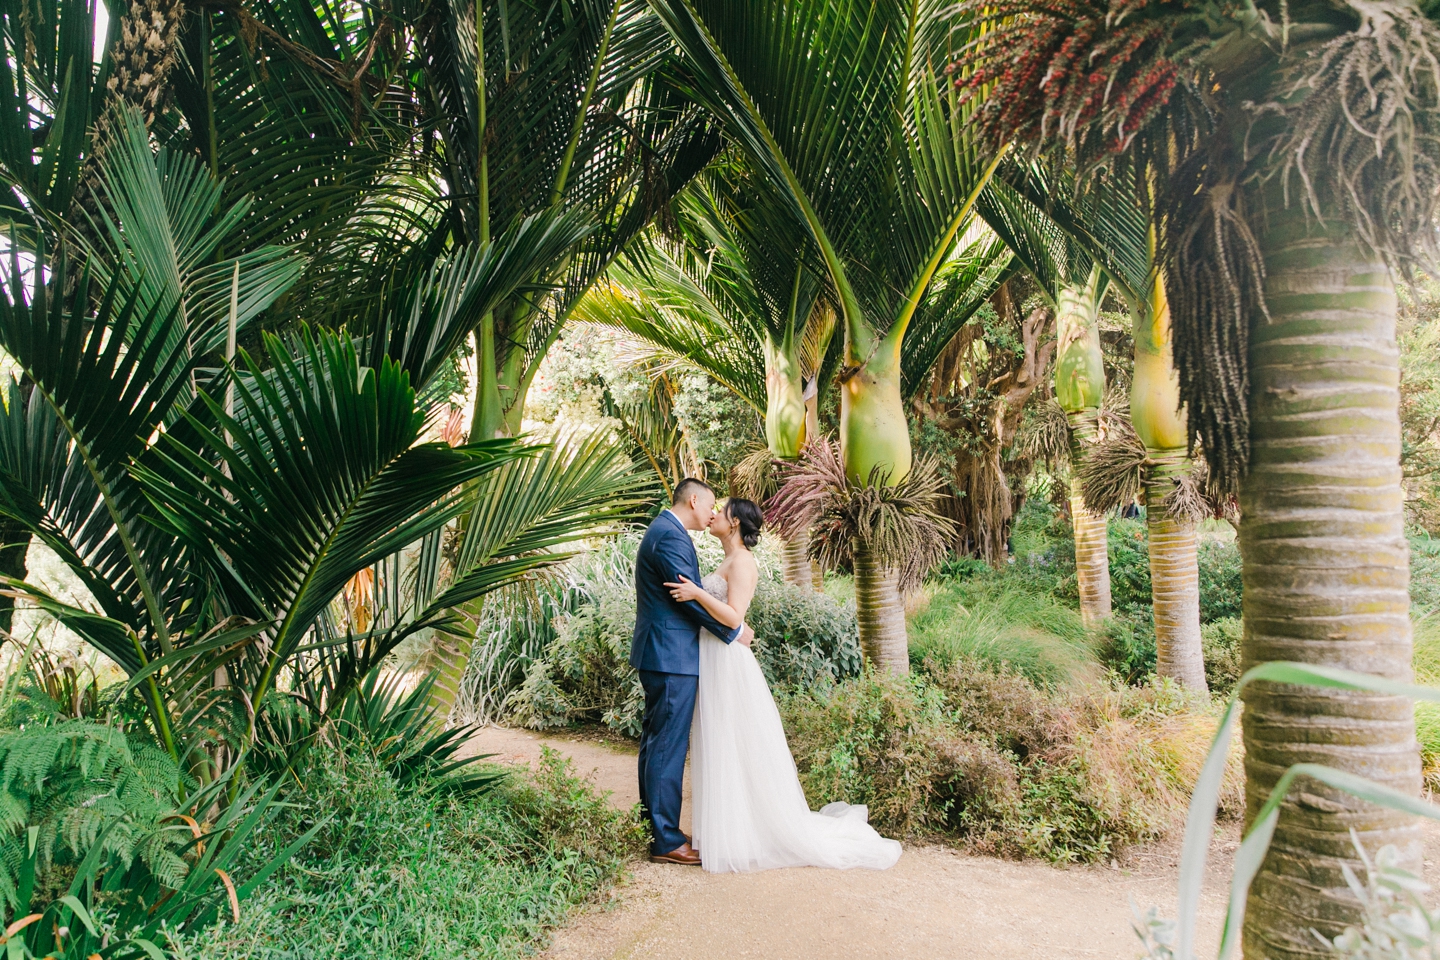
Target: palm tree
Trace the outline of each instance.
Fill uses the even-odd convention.
[[[1069,283],[1061,288],[1056,311],[1057,347],[1054,396],[1065,414],[1069,430],[1069,457],[1071,464],[1070,499],[1082,620],[1089,626],[1097,626],[1112,615],[1106,516],[1086,509],[1078,471],[1088,449],[1100,439],[1100,409],[1105,393],[1104,362],[1099,333],[1099,315],[1102,273],[1096,265],[1084,283]]]
[[[652,4],[684,56],[687,92],[719,118],[776,217],[800,222],[816,247],[834,297],[845,346],[841,372],[840,444],[846,473],[857,484],[899,484],[911,470],[912,454],[902,397],[904,344],[921,303],[972,217],[975,198],[992,174],[973,151],[957,96],[944,93],[936,77],[937,62],[947,62],[951,23],[940,4],[805,0],[743,2],[652,0]],[[870,556],[862,546],[855,554],[860,607],[898,603],[895,573],[899,558]],[[861,615],[862,623],[887,632],[903,631],[903,619]],[[869,644],[875,650],[904,650],[892,637]],[[906,670],[909,663],[896,657],[887,667]]]
[[[1157,265],[1149,191],[1136,191],[1133,170],[1116,170],[1103,179],[1077,183],[1073,170],[1054,170],[1034,163],[1002,169],[1005,187],[990,192],[1004,204],[1000,210],[985,213],[1045,287],[1057,287],[1063,300],[1076,264],[1093,263],[1130,307],[1135,354],[1128,416],[1132,433],[1115,438],[1118,448],[1091,464],[1072,458],[1072,504],[1094,517],[1122,504],[1114,498],[1126,485],[1099,475],[1111,469],[1140,471],[1139,491],[1145,498],[1157,650],[1157,672],[1193,689],[1205,689],[1199,615],[1197,519],[1202,499],[1194,481],[1200,467],[1190,459],[1171,343],[1170,315]],[[1131,438],[1140,442],[1138,459],[1125,457]],[[1055,232],[1064,243],[1041,242]],[[1082,553],[1077,525],[1077,564]],[[1085,493],[1086,475],[1095,491]]]
[[[1410,633],[1400,471],[1393,270],[1438,253],[1433,223],[1440,191],[1440,78],[1432,68],[1440,42],[1438,27],[1413,3],[1246,5],[1231,7],[1191,0],[1177,4],[986,4],[998,26],[972,54],[967,84],[987,90],[980,121],[992,141],[1038,143],[1060,136],[1089,174],[1124,154],[1137,159],[1156,189],[1160,277],[1171,308],[1174,356],[1190,428],[1219,482],[1239,485],[1245,592],[1244,661],[1299,660],[1397,677],[1410,675]],[[1368,848],[1391,842],[1418,861],[1418,838],[1409,819],[1312,782],[1303,800],[1287,800],[1270,852],[1252,887],[1244,935],[1247,957],[1314,956],[1312,928],[1332,937],[1359,914],[1339,867],[1352,857],[1351,829]],[[1244,717],[1248,810],[1254,815],[1282,771],[1298,760],[1320,761],[1415,793],[1420,774],[1411,707],[1403,698],[1339,691],[1298,694],[1291,688],[1264,683],[1247,693]]]
[[[612,265],[605,282],[594,287],[576,306],[576,319],[615,328],[651,347],[660,363],[680,363],[705,372],[749,404],[765,421],[766,448],[758,463],[747,461],[748,473],[757,475],[744,494],[763,502],[770,494],[772,461],[793,461],[814,437],[811,423],[827,360],[835,359],[829,348],[834,322],[806,235],[793,221],[764,222],[765,206],[747,203],[742,180],[729,181],[718,170],[685,191],[677,205],[678,242],[653,232],[631,256]],[[813,586],[808,531],[802,529],[781,543],[782,569],[788,582]]]
[[[440,263],[430,277],[449,297],[423,293],[387,325],[393,337],[364,339],[302,328],[290,342],[266,335],[263,365],[241,348],[235,366],[213,362],[219,348],[209,296],[204,243],[176,242],[185,269],[167,279],[175,286],[150,286],[155,237],[185,238],[170,217],[185,213],[188,227],[206,223],[206,202],[221,191],[195,156],[151,152],[139,115],[120,115],[128,132],[111,140],[102,164],[102,181],[127,225],[100,224],[117,244],[90,269],[73,270],[64,256],[51,263],[42,245],[25,245],[36,266],[22,270],[20,244],[13,245],[0,307],[0,345],[19,365],[26,383],[12,377],[0,426],[0,512],[53,550],[89,590],[97,609],[69,605],[16,578],[6,582],[119,664],[142,694],[158,743],[205,782],[221,773],[217,762],[252,743],[257,718],[282,666],[302,668],[336,597],[355,574],[438,532],[456,515],[492,508],[491,474],[538,452],[507,439],[460,446],[419,442],[428,416],[415,391],[440,364],[430,350],[452,351],[455,314],[508,297],[556,247],[543,229],[522,230],[512,243]],[[565,524],[532,505],[483,549],[461,558],[443,590],[417,598],[388,622],[340,637],[337,697],[407,635],[454,624],[453,607],[564,557],[548,550]],[[242,288],[272,300],[297,273],[288,267],[277,282],[263,281],[267,265],[287,264],[284,255],[242,250],[230,264],[230,327],[238,326]],[[201,233],[228,241],[235,218],[221,215]],[[98,296],[90,296],[96,275],[110,278]],[[530,505],[554,491],[535,484]],[[262,279],[242,284],[247,263]]]

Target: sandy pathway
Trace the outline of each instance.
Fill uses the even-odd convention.
[[[1143,908],[1156,903],[1171,917],[1175,909],[1176,850],[1174,844],[1131,852],[1122,864],[1066,868],[969,856],[941,846],[908,846],[898,866],[886,872],[791,869],[744,875],[709,875],[698,869],[640,863],[610,902],[589,910],[558,931],[544,957],[560,960],[704,960],[741,957],[774,960],[818,960],[858,958],[1045,960],[1098,957],[1131,958],[1138,955],[1138,941],[1130,928],[1130,898]],[[473,748],[505,762],[530,762],[546,744],[572,757],[579,772],[587,775],[622,808],[638,803],[634,747],[620,741],[570,740],[492,726],[476,736]],[[1201,955],[1212,954],[1223,912],[1224,887],[1236,837],[1216,841],[1201,913]]]

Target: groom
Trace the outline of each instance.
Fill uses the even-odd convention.
[[[701,580],[695,548],[688,531],[707,530],[714,516],[715,493],[703,482],[689,477],[676,486],[671,507],[660,514],[649,527],[638,550],[636,566],[637,613],[630,663],[637,669],[646,698],[638,763],[641,801],[652,827],[651,861],[699,866],[700,856],[679,828],[683,777],[696,698],[699,667],[699,632],[703,627],[727,643],[737,639],[748,647],[754,635],[748,625],[733,629],[717,622],[697,601],[677,602],[663,584],[680,581],[682,576],[698,584]]]

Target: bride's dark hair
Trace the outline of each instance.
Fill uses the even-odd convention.
[[[747,548],[754,548],[759,541],[763,522],[763,514],[757,504],[748,499],[732,497],[727,500],[725,515],[739,526],[742,541]]]

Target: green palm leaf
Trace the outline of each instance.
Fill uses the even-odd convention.
[[[653,501],[653,481],[636,470],[626,452],[601,431],[586,439],[569,438],[537,450],[532,457],[511,461],[478,482],[469,496],[471,507],[458,550],[454,578],[440,594],[429,601],[430,612],[467,603],[566,560],[580,549],[585,539],[615,534],[623,523],[640,519]],[[431,701],[441,716],[447,716],[455,702],[474,638],[469,632],[458,632],[440,642],[438,672]]]
[[[981,237],[940,269],[925,300],[921,304],[906,333],[902,348],[903,397],[911,397],[925,385],[927,376],[941,354],[960,330],[1019,267],[1020,263],[1003,241],[994,237]]]
[[[248,353],[240,356],[251,377],[236,379],[236,403],[247,419],[227,417],[218,401],[202,395],[209,416],[187,418],[221,465],[179,441],[167,441],[154,463],[134,470],[159,516],[158,523],[207,560],[232,611],[267,623],[267,662],[250,694],[254,702],[270,686],[277,663],[291,656],[331,601],[354,574],[439,528],[469,505],[456,490],[527,452],[514,441],[493,441],[455,449],[440,443],[416,444],[424,421],[406,372],[388,358],[377,368],[362,367],[350,340],[335,334],[302,332],[299,356],[291,356],[279,339],[267,335],[265,345],[276,366],[266,377]],[[216,429],[226,430],[232,441],[227,444]]]
[[[74,314],[45,287],[46,258],[40,250],[32,286],[27,290],[17,251],[12,249],[8,288],[0,299],[0,347],[15,359],[34,386],[27,394],[12,383],[0,429],[0,507],[52,547],[86,584],[106,616],[128,625],[144,643],[169,653],[168,598],[187,590],[184,551],[166,534],[142,522],[145,498],[126,471],[127,464],[144,453],[157,429],[169,416],[194,364],[187,351],[166,346],[184,342],[184,329],[177,311],[140,313],[134,298],[118,301],[118,283],[112,283],[93,314]],[[78,279],[77,304],[87,302],[88,277]],[[140,331],[133,347],[126,347],[125,331]],[[55,264],[56,276],[65,277],[64,259]],[[122,664],[136,655],[120,652]]]
[[[127,110],[116,119],[116,129],[100,162],[99,191],[108,212],[94,228],[102,238],[96,270],[102,284],[119,277],[122,293],[134,289],[139,311],[180,312],[190,352],[204,355],[225,346],[233,284],[238,275],[237,328],[249,323],[296,281],[303,260],[282,246],[264,246],[231,258],[215,259],[214,254],[231,236],[251,205],[246,198],[220,211],[223,182],[215,181],[196,158],[162,148],[157,156],[151,153],[148,134],[138,110]]]
[[[464,248],[438,262],[402,292],[369,341],[370,365],[379,366],[382,356],[389,356],[409,374],[414,385],[423,387],[462,343],[482,317],[514,294],[541,295],[553,289],[533,281],[593,229],[584,211],[549,210],[522,220],[495,241]]]

